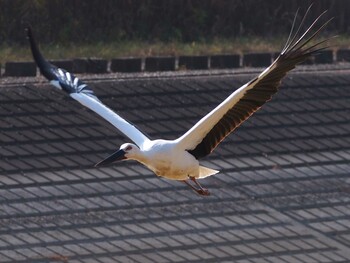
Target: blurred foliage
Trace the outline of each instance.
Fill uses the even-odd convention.
[[[286,35],[289,31],[296,11],[300,6],[299,19],[310,4],[315,1],[309,18],[313,19],[324,10],[329,9],[327,17],[336,17],[327,30],[341,34],[348,31],[350,24],[350,0],[320,0],[314,1],[304,0],[176,0],[91,0],[87,1],[79,0],[0,0],[0,43],[13,44],[25,44],[24,28],[27,24],[31,24],[42,43],[64,43],[105,42],[130,40],[157,41],[177,41],[188,42],[219,38],[232,38],[242,36],[249,36],[270,37],[274,35]]]

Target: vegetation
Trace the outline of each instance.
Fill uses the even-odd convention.
[[[327,29],[326,35],[341,34],[345,36],[339,40],[342,46],[347,46],[348,38],[346,34],[350,24],[350,0],[320,0],[316,1],[294,0],[178,0],[174,1],[156,0],[88,0],[0,0],[0,58],[1,62],[12,60],[31,60],[23,28],[30,23],[46,55],[52,59],[95,56],[108,58],[126,56],[171,55],[202,54],[239,53],[250,51],[278,51],[283,44],[290,29],[296,11],[300,6],[299,21],[311,2],[315,2],[309,17],[309,22],[324,10],[329,9],[328,17],[336,16],[334,20]]]

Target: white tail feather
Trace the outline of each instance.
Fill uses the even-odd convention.
[[[204,178],[218,173],[219,171],[212,169],[202,166],[199,166],[199,178]]]

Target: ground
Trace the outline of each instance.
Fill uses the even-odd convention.
[[[280,91],[275,97],[222,143],[213,154],[203,161],[203,165],[219,170],[219,174],[200,181],[213,195],[206,197],[197,195],[182,183],[159,178],[134,161],[96,169],[92,166],[128,140],[108,124],[66,96],[53,89],[41,78],[4,78],[0,80],[1,121],[0,196],[0,262],[224,262],[350,262],[350,122],[349,91],[350,87],[349,64],[319,67],[301,67],[285,78]],[[139,74],[81,76],[96,92],[100,99],[152,137],[170,139],[180,136],[205,114],[241,85],[257,74],[257,69]]]

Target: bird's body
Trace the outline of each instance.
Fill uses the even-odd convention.
[[[151,170],[157,175],[168,179],[177,180],[187,180],[189,177],[198,179],[199,178],[203,178],[218,172],[218,171],[208,168],[199,165],[199,161],[184,148],[180,147],[181,145],[175,140],[165,140],[160,139],[156,140],[152,140],[147,142],[139,148],[135,147],[136,151],[132,155],[128,155],[128,159],[133,159],[143,164]]]
[[[199,162],[191,154],[187,152],[183,149],[179,149],[178,145],[174,141],[166,140],[160,140],[154,140],[146,143],[145,147],[140,148],[140,154],[138,158],[134,158],[138,161],[142,163],[155,173],[156,175],[170,179],[179,180],[186,180],[189,176],[192,177],[199,178]]]
[[[144,135],[133,126],[121,119],[117,126],[122,130],[125,124],[125,129],[137,144],[125,144],[120,147],[120,149],[125,149],[129,146],[131,146],[133,151],[128,151],[127,159],[133,159],[143,164],[155,173],[156,175],[175,180],[186,180],[189,178],[202,178],[217,173],[218,171],[200,166],[198,160],[191,154],[187,151],[188,147],[182,142],[181,138],[174,140],[162,140],[164,139],[151,140],[146,136]],[[87,96],[83,96],[80,94],[74,93],[70,95],[84,105],[92,109],[96,112],[104,116],[108,120],[115,123],[115,113],[103,105],[93,97]],[[60,75],[65,75],[70,80],[77,79],[68,72],[63,72],[63,70],[59,69]],[[96,165],[101,165],[105,163],[108,158]]]
[[[169,179],[183,181],[199,194],[208,195],[208,191],[200,186],[196,179],[203,178],[214,174],[219,171],[204,167],[199,164],[199,159],[209,155],[223,139],[238,127],[265,103],[271,99],[273,94],[277,92],[283,77],[298,64],[324,48],[318,46],[325,41],[319,42],[308,47],[305,46],[327,25],[328,21],[322,25],[312,34],[310,32],[313,28],[322,15],[320,15],[311,25],[299,39],[297,36],[300,30],[300,25],[294,36],[290,34],[285,47],[274,62],[258,76],[235,91],[215,108],[201,119],[190,129],[177,139],[171,140],[152,140],[130,123],[102,103],[88,86],[70,73],[47,62],[41,54],[35,42],[30,29],[27,32],[33,56],[43,75],[56,87],[66,92],[74,99],[104,118],[134,142],[123,144],[120,149],[96,165],[99,166],[112,163],[119,160],[130,159],[135,160],[143,164],[157,175]],[[305,21],[304,17],[301,24]]]

